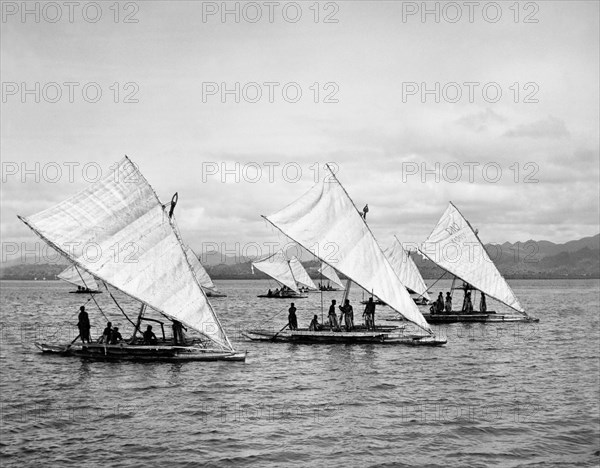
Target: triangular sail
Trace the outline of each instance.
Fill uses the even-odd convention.
[[[199,283],[203,288],[208,289],[214,291],[218,291],[215,285],[196,255],[190,247],[186,247],[185,251],[189,262]]]
[[[329,264],[360,286],[378,297],[407,319],[432,334],[431,329],[403,285],[399,281],[392,267],[380,248],[367,225],[350,198],[329,168],[325,179],[311,188],[307,193],[280,211],[265,218],[288,237],[308,250],[321,260]],[[335,253],[327,255],[327,260],[320,256],[323,250],[322,245],[336,245]]]
[[[286,286],[294,291],[299,292],[294,275],[291,269],[289,262],[281,250],[274,254],[258,261],[252,262],[252,266],[266,274],[278,282]]]
[[[431,300],[427,292],[427,287],[415,263],[396,237],[394,243],[387,249],[384,252],[397,275],[403,285],[428,300]]]
[[[65,255],[80,268],[159,312],[196,330],[223,348],[233,349],[193,272],[180,238],[171,219],[152,188],[132,162],[125,156],[112,172],[92,186],[53,207],[27,218],[18,217],[51,246]]]
[[[432,261],[445,270],[471,285],[475,288],[498,300],[517,311],[526,313],[510,287],[489,257],[477,235],[468,222],[451,202],[427,240],[422,244],[420,251]]]
[[[71,266],[58,274],[58,278],[79,287],[90,290],[94,291],[98,291],[98,285],[92,275],[83,270],[78,270],[75,266]]]
[[[341,280],[334,269],[330,266],[325,263],[322,263],[318,271],[330,281],[341,288],[346,287],[342,284]]]
[[[307,287],[311,289],[318,289],[299,260],[294,256],[292,256],[289,263],[292,270],[293,275],[297,283],[303,286]]]

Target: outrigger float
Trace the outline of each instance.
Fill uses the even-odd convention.
[[[183,244],[173,214],[177,199],[177,193],[166,206],[161,203],[153,189],[132,162],[125,156],[112,172],[95,184],[51,208],[21,220],[50,246],[66,257],[82,277],[85,272],[102,283],[121,311],[134,327],[133,335],[129,340],[111,344],[87,342],[55,343],[34,343],[43,353],[106,360],[180,361],[245,361],[246,353],[236,352],[229,340],[197,277],[199,261]],[[173,322],[174,334],[176,325],[190,328],[199,335],[187,338],[180,336],[177,340],[165,337],[162,321],[143,316],[147,309],[152,309]],[[109,290],[108,285],[142,304],[135,323],[130,319]],[[143,320],[161,323],[162,341],[154,336],[152,340],[136,338]],[[93,259],[85,254],[85,248],[93,242],[97,254]],[[95,299],[91,297],[104,315]]]
[[[262,329],[247,330],[244,334],[248,339],[267,342],[288,341],[300,343],[365,343],[439,346],[445,344],[447,340],[436,337],[414,302],[376,241],[364,218],[330,168],[327,165],[327,175],[304,195],[277,213],[264,218],[287,237],[303,247],[324,263],[347,277],[348,281],[342,304],[348,296],[350,285],[354,283],[379,298],[408,321],[428,334],[407,334],[403,327],[380,327],[370,330],[360,326],[348,331],[302,329],[273,331]],[[336,245],[335,252],[324,255],[319,245]]]
[[[539,319],[528,315],[511,288],[488,255],[483,244],[470,224],[455,206],[451,202],[428,238],[418,250],[445,271],[443,276],[449,272],[453,277],[449,304],[442,294],[431,306],[428,313],[422,314],[428,322],[434,324],[465,322],[539,322]],[[501,313],[487,309],[486,295],[509,307],[517,313]],[[463,290],[463,301],[459,311],[455,309],[454,291],[458,289]],[[479,291],[479,310],[476,310],[476,292]],[[462,286],[454,287],[457,280],[462,281]]]

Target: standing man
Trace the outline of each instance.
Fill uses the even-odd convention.
[[[331,331],[336,330],[334,331],[339,331],[339,326],[336,315],[336,300],[332,300],[332,302],[329,309],[328,316],[330,328]]]
[[[185,345],[185,337],[183,331],[184,328],[180,321],[174,320],[172,321],[172,325],[173,337],[174,345]]]
[[[375,304],[372,297],[370,297],[365,307],[363,315],[365,319],[365,323],[367,330],[374,330],[374,322],[375,308]]]
[[[368,208],[368,204],[367,203],[363,209],[362,215],[363,219],[367,220],[366,219],[366,216],[369,210]]]
[[[346,298],[344,306],[339,307],[341,311],[344,318],[346,331],[350,331],[354,328],[353,319],[353,309],[348,298],[347,300]]]
[[[450,292],[448,292],[446,293],[445,306],[445,310],[447,313],[451,313],[452,311],[452,298]]]
[[[88,314],[87,313],[84,306],[80,306],[80,311],[78,315],[78,323],[77,325],[79,330],[80,338],[83,343],[90,343],[90,329],[91,327]]]
[[[436,309],[437,313],[442,313],[444,310],[445,305],[444,302],[443,294],[444,293],[440,292],[437,299],[436,304]]]
[[[298,327],[297,322],[296,309],[293,302],[292,304],[291,302],[291,306],[288,310],[289,314],[288,317],[288,325],[290,330],[297,330]]]

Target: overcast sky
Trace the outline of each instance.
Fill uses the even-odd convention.
[[[269,19],[269,4],[228,4],[231,10],[239,9],[239,23],[233,13],[221,18],[221,2],[151,2],[120,3],[118,22],[113,2],[100,3],[102,17],[94,7],[68,9],[68,5],[25,3],[34,12],[22,17],[22,2],[3,2],[1,48],[3,95],[1,127],[2,177],[1,233],[3,242],[30,242],[34,237],[15,215],[31,215],[80,190],[127,153],[166,202],[178,190],[177,218],[185,241],[201,251],[204,243],[223,243],[231,251],[236,243],[267,242],[279,238],[258,215],[276,212],[309,189],[327,161],[334,163],[340,180],[359,208],[369,202],[369,224],[382,245],[391,244],[394,233],[401,241],[424,241],[451,200],[489,242],[540,240],[562,242],[598,233],[599,207],[599,2],[546,1],[524,3],[500,2],[500,10],[484,1],[470,13],[465,3],[428,3],[429,9],[439,8],[439,23],[432,12],[422,19],[421,2],[341,2],[301,3],[297,5],[279,1]],[[222,83],[234,92],[224,95]],[[422,96],[423,86],[435,91]]]

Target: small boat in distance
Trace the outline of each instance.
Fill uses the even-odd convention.
[[[77,290],[69,291],[69,293],[76,294],[98,294],[103,292],[99,290],[98,285],[93,276],[86,272],[78,269],[73,264],[58,274],[58,278],[75,286],[77,286]]]
[[[111,335],[108,345],[101,337],[75,343],[79,336],[70,343],[34,343],[45,353],[104,360],[183,361],[244,361],[247,354],[236,352],[198,281],[173,217],[177,193],[168,204],[162,204],[153,189],[129,158],[125,157],[104,178],[60,203],[32,216],[19,218],[41,238],[75,265],[78,270],[86,272],[104,283],[110,296],[134,328],[131,338],[127,340]],[[136,321],[131,320],[109,290],[108,285],[142,304]],[[173,337],[166,337],[162,321],[144,315],[147,310],[153,310],[173,323]],[[159,339],[152,333],[150,324],[140,339],[142,321],[159,322],[163,336]],[[102,316],[96,315],[89,320],[99,324],[108,320],[98,303],[94,301]],[[91,242],[96,247],[97,257],[89,258],[84,252]],[[191,330],[189,337],[183,336],[184,327]]]
[[[251,263],[252,271],[255,268],[266,274],[277,282],[278,286],[275,290],[269,289],[267,293],[256,296],[260,298],[283,299],[298,299],[307,298],[308,296],[300,294],[307,288],[317,289],[306,271],[295,256],[289,261],[283,251],[279,250],[273,254],[261,260],[255,261]]]
[[[454,277],[451,290],[447,295],[450,299],[449,303],[441,293],[431,307],[429,313],[423,314],[429,323],[478,322],[536,322],[540,320],[529,316],[504,278],[488,255],[476,232],[456,207],[451,202],[427,240],[421,245],[420,252],[445,271]],[[519,313],[501,313],[488,309],[486,296],[495,299]],[[463,289],[462,305],[458,310],[453,296],[455,289]],[[476,309],[477,305],[475,294],[480,291],[479,310]],[[460,288],[453,287],[457,279],[463,283]]]
[[[348,278],[348,284],[341,305],[347,297],[351,282],[379,297],[408,321],[428,333],[406,333],[404,327],[377,325],[377,320],[369,322],[369,328],[361,325],[350,326],[345,330],[333,327],[329,330],[317,321],[317,311],[311,311],[312,322],[309,327],[285,331],[286,326],[279,331],[260,329],[247,330],[244,334],[251,340],[271,342],[278,341],[291,341],[301,343],[360,343],[399,344],[421,346],[437,346],[445,344],[447,340],[437,338],[402,284],[379,246],[366,222],[341,184],[327,164],[325,177],[301,197],[273,215],[263,217],[291,240],[311,252],[315,257],[331,266]],[[336,245],[335,252],[324,259],[318,245]],[[361,322],[358,309],[355,314],[356,322]],[[321,309],[321,319],[323,322],[323,309]]]
[[[323,281],[319,282],[319,291],[337,291],[341,289],[343,290],[344,286],[341,281],[334,268],[333,268],[325,263],[321,263],[321,266],[318,271],[320,274],[328,279],[328,283],[323,285]],[[335,286],[330,285],[332,282]]]

